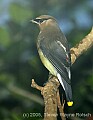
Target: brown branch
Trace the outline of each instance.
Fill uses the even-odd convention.
[[[42,91],[43,87],[40,86],[35,83],[34,79],[32,79],[32,82],[31,87],[36,88],[38,90]]]
[[[44,98],[45,108],[44,116],[44,120],[57,120],[57,96],[56,96],[58,88],[60,84],[57,78],[55,77],[50,77],[49,80],[44,87],[41,87],[36,84],[34,80],[32,80],[32,85],[31,86],[41,91],[41,95],[42,94]]]
[[[34,81],[35,80],[32,80],[32,84],[31,86],[41,91],[42,94],[44,98],[45,108],[44,116],[44,120],[57,120],[57,106],[58,106],[60,113],[62,119],[65,120],[64,115],[64,102],[63,105],[61,105],[59,93],[57,92],[58,90],[59,84],[60,86],[58,79],[56,77],[52,76],[53,77],[49,77],[47,84],[43,87],[38,86]],[[79,56],[93,45],[93,27],[91,31],[83,40],[81,40],[79,44],[78,44],[74,47],[70,49],[71,53],[71,60],[72,64],[74,63]]]
[[[57,92],[57,105],[59,109],[60,115],[62,120],[66,120],[64,112],[64,107],[65,103],[64,99],[62,102],[62,106],[61,104],[59,92],[59,89]]]
[[[91,31],[84,39],[81,40],[79,44],[78,44],[74,47],[70,49],[71,53],[71,59],[72,65],[78,57],[84,52],[88,50],[86,49],[89,49],[93,44],[93,27]]]
[[[50,77],[49,81],[44,88],[43,92],[42,90],[42,94],[44,97],[45,109],[44,116],[44,120],[56,120],[57,114],[57,98],[56,93],[57,95],[57,90],[60,84],[59,83],[58,79],[55,77],[51,78]]]

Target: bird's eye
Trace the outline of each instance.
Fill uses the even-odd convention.
[[[40,18],[39,23],[41,23],[45,20],[41,19]]]
[[[42,19],[35,19],[36,22],[41,23],[45,20]]]

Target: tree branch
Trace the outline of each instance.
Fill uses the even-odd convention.
[[[78,57],[84,52],[88,50],[93,44],[93,26],[92,29],[90,33],[86,36],[85,37],[85,38],[81,40],[79,44],[76,44],[76,46],[70,49],[71,53],[71,59],[72,65]]]
[[[58,106],[61,116],[62,119],[65,120],[64,109],[64,102],[63,105],[61,105],[60,98],[58,91],[58,88],[60,84],[57,78],[53,76],[52,77],[50,76],[46,85],[43,87],[38,86],[32,79],[32,84],[31,86],[41,91],[41,95],[42,94],[44,98],[45,108],[44,116],[44,120],[57,120],[57,106]],[[71,59],[72,65],[81,54],[89,49],[93,44],[93,27],[91,31],[84,39],[81,40],[79,44],[78,44],[74,47],[70,49],[71,53]]]
[[[32,78],[32,85],[31,86],[41,91],[41,95],[42,94],[44,98],[45,108],[44,116],[44,120],[56,120],[57,114],[57,98],[56,94],[59,86],[60,84],[57,78],[53,76],[54,77],[50,77],[49,80],[44,87],[38,86]]]
[[[61,104],[59,92],[59,89],[57,92],[57,105],[59,109],[60,115],[62,120],[66,120],[64,112],[64,107],[65,103],[64,99],[62,102],[62,106]]]

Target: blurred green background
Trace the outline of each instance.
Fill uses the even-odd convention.
[[[83,38],[89,33],[93,25],[93,0],[65,0],[8,0],[0,0],[0,120],[41,120],[43,116],[44,107],[43,103],[43,99],[39,91],[31,87],[31,79],[34,78],[37,83],[42,86],[46,83],[48,76],[48,72],[41,62],[38,55],[36,47],[36,41],[39,30],[37,26],[29,22],[31,18],[32,19],[40,15],[44,14],[48,14],[54,16],[57,20],[62,30],[66,36],[68,40],[71,48],[75,45]],[[66,111],[70,113],[88,113],[93,114],[93,46],[88,51],[79,57],[72,67],[72,81],[73,97],[74,103],[73,107],[67,108],[66,107]],[[82,119],[86,119],[84,116]],[[88,120],[88,116],[87,119]]]

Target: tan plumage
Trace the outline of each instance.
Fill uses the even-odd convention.
[[[71,82],[70,67],[71,63],[70,52],[69,48],[68,43],[64,35],[60,29],[57,23],[57,22],[54,17],[47,15],[42,15],[33,20],[31,21],[39,25],[40,31],[39,35],[38,36],[37,48],[40,56],[40,58],[45,67],[49,70],[51,74],[52,74],[58,78],[65,92],[68,105],[68,106],[72,106],[73,102],[72,101],[72,97]]]

